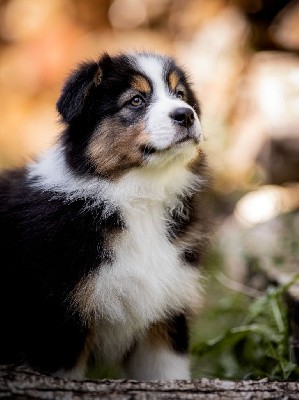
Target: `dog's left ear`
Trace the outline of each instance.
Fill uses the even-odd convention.
[[[82,110],[85,100],[92,86],[97,86],[101,83],[102,77],[102,69],[96,61],[81,64],[79,68],[73,72],[67,80],[64,86],[60,97],[57,103],[57,109],[63,118],[64,122],[68,123],[72,122],[75,117],[79,115]]]

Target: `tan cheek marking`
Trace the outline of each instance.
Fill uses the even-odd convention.
[[[169,86],[172,92],[175,92],[179,82],[179,78],[175,71],[171,72],[168,78],[169,84]]]
[[[132,88],[137,91],[143,93],[149,93],[151,90],[151,88],[148,81],[143,77],[139,75],[138,75],[134,77],[132,84]]]
[[[148,136],[146,134],[142,123],[138,124],[133,127],[126,128],[116,120],[112,119],[108,119],[102,123],[87,149],[87,154],[95,168],[97,173],[112,180],[118,178],[131,168],[140,166],[142,164],[143,160],[142,154],[140,150],[140,146],[149,142]]]

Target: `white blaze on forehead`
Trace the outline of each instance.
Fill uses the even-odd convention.
[[[167,95],[167,90],[166,83],[164,77],[164,68],[166,60],[162,58],[157,57],[148,55],[139,55],[135,57],[138,66],[147,77],[149,78],[153,85],[154,89],[154,96],[163,96]]]
[[[150,136],[152,144],[158,149],[164,149],[170,147],[174,140],[176,135],[176,128],[170,115],[175,109],[183,107],[193,109],[191,106],[181,99],[176,97],[170,90],[167,83],[166,76],[167,71],[166,69],[168,60],[162,57],[145,54],[134,55],[134,61],[143,74],[147,76],[151,82],[153,87],[152,101],[147,111],[146,122],[146,129]],[[194,111],[195,119],[193,128],[195,137],[201,138],[201,128],[199,118]]]

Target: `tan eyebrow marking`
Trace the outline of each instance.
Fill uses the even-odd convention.
[[[152,90],[151,89],[149,82],[146,79],[146,78],[140,75],[135,75],[133,78],[132,84],[132,88],[136,90],[137,91],[144,93],[148,93]]]
[[[175,71],[173,71],[169,74],[168,79],[169,86],[172,92],[176,92],[175,91],[179,83],[179,77]]]

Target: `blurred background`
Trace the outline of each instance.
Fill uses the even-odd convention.
[[[63,81],[71,69],[81,60],[98,57],[103,51],[115,53],[125,50],[156,51],[174,56],[189,73],[203,108],[203,126],[206,138],[205,147],[213,174],[213,187],[210,199],[216,222],[212,249],[206,263],[206,286],[208,295],[201,313],[193,325],[192,333],[193,375],[238,379],[246,377],[298,378],[299,338],[299,314],[295,306],[299,301],[299,289],[293,276],[299,269],[299,50],[299,2],[283,0],[15,0],[0,0],[0,169],[22,165],[52,144],[61,130],[55,106]],[[113,376],[115,370],[102,370],[97,376]]]

